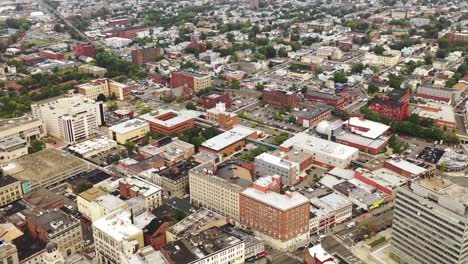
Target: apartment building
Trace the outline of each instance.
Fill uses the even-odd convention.
[[[17,200],[18,200],[22,199],[23,195],[22,184],[21,186],[21,181],[18,180],[10,176],[6,175],[4,176],[0,176],[0,207],[2,207]]]
[[[468,259],[467,251],[468,247],[467,239],[468,229],[468,208],[467,204],[468,196],[465,186],[459,185],[450,180],[436,177],[430,177],[414,182],[409,186],[401,187],[397,189],[394,213],[392,237],[390,246],[393,254],[402,261],[411,264],[421,263],[438,264],[467,263]]]
[[[141,197],[144,199],[145,209],[149,211],[154,209],[162,204],[162,191],[160,187],[137,176],[129,176],[119,181],[119,185],[120,195],[128,199],[134,197]]]
[[[142,120],[138,119],[131,119],[119,124],[113,126],[108,128],[109,137],[116,141],[120,144],[124,144],[128,141],[136,141],[144,138],[147,133],[151,131],[148,123]]]
[[[15,136],[27,141],[29,143],[35,139],[41,139],[46,136],[46,130],[43,122],[39,119],[27,118],[7,120],[0,121],[0,138],[6,138]]]
[[[17,249],[15,245],[7,241],[3,241],[0,241],[0,263],[3,264],[3,263],[8,264],[20,264]]]
[[[137,248],[142,248],[144,244],[143,230],[134,224],[132,214],[128,211],[123,209],[112,213],[93,222],[93,233],[96,256],[97,263],[101,264],[118,263],[122,263],[121,256],[125,255],[128,252],[136,252]]]
[[[90,74],[95,76],[99,78],[103,78],[106,74],[108,69],[92,65],[80,65],[78,68],[78,72],[83,73]]]
[[[72,217],[60,210],[56,209],[42,212],[27,219],[27,226],[33,238],[46,242],[54,242],[57,244],[60,251],[63,256],[69,256],[72,254],[79,252],[83,249],[83,236],[80,221]]]
[[[399,89],[395,89],[383,96],[376,97],[371,101],[371,105],[370,110],[390,118],[393,120],[404,120],[409,117],[410,113],[410,89],[405,90]]]
[[[396,50],[390,50],[386,51],[381,55],[369,52],[365,54],[365,58],[363,58],[373,64],[388,66],[393,66],[397,65],[400,61],[401,57],[401,52]]]
[[[84,96],[88,99],[93,100],[97,100],[98,96],[101,94],[107,98],[111,96],[115,96],[119,100],[123,100],[129,96],[131,92],[131,88],[125,84],[114,81],[106,78],[101,78],[103,79],[98,79],[82,84],[76,86],[78,93]]]
[[[192,90],[196,92],[211,87],[212,83],[211,76],[190,71],[178,70],[180,71],[175,71],[171,73],[170,86],[172,88],[176,88],[184,86],[188,87]]]
[[[299,180],[300,172],[300,164],[292,161],[287,160],[269,153],[263,153],[255,158],[255,172],[257,176],[280,175],[282,184],[286,184],[292,186],[296,184]]]
[[[240,203],[240,224],[254,231],[255,235],[265,240],[271,246],[276,249],[290,251],[295,249],[308,243],[310,218],[309,200],[298,192],[286,192],[284,195],[279,193],[280,182],[279,177],[267,176],[256,180],[252,187],[245,188],[240,194],[239,205]]]
[[[72,97],[62,98],[42,104],[35,104],[31,106],[34,118],[38,118],[44,122],[48,134],[57,137],[64,139],[66,143],[71,143],[88,138],[95,133],[94,130],[104,123],[104,112],[102,102],[96,102],[86,99],[81,96],[74,96]]]
[[[132,50],[131,54],[132,58],[132,63],[138,65],[142,65],[153,60],[157,57],[161,55],[162,55],[164,50],[162,48],[150,47],[145,47],[143,48],[139,48]]]

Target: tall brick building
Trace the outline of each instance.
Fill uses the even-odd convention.
[[[263,99],[265,103],[280,107],[294,107],[298,104],[299,100],[297,93],[285,90],[273,89],[265,88],[262,93]]]
[[[214,108],[219,103],[224,103],[224,104],[226,108],[230,108],[232,104],[232,100],[229,95],[230,94],[224,93],[215,92],[207,94],[206,94],[201,97],[202,103],[201,103],[203,108],[208,109]]]
[[[211,87],[211,78],[209,75],[197,73],[192,71],[178,70],[180,71],[175,71],[171,73],[171,77],[170,84],[171,88],[176,88],[184,86],[188,87],[195,92]]]
[[[80,44],[73,46],[73,48],[72,49],[75,54],[75,55],[80,56],[95,57],[95,46],[91,44]]]
[[[298,192],[287,192],[284,194],[279,194],[280,182],[281,180],[279,176],[268,176],[258,179],[252,186],[241,191],[239,203],[240,207],[240,220],[241,224],[254,231],[256,235],[262,238],[273,247],[280,250],[293,250],[305,245],[308,241],[309,233],[310,207],[309,200]]]
[[[145,48],[138,48],[134,50],[133,49],[131,53],[132,57],[132,63],[138,65],[142,65],[148,62],[153,60],[158,56],[162,55],[164,49],[160,48],[152,47],[147,47]]]
[[[447,33],[446,35],[449,42],[452,43],[468,43],[468,33]]]
[[[410,89],[403,90],[401,89],[395,89],[383,96],[378,98],[374,98],[371,103],[371,107],[370,110],[390,118],[393,120],[404,120],[409,117],[410,113],[410,106],[409,102],[410,98]]]

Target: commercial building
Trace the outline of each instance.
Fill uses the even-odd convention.
[[[280,250],[293,250],[308,243],[310,218],[309,200],[297,192],[287,192],[283,194],[274,191],[279,189],[279,178],[268,176],[256,180],[252,187],[246,188],[240,193],[240,223],[244,226],[254,231],[255,235],[265,240],[271,246]]]
[[[117,147],[117,142],[104,136],[99,136],[101,137],[96,137],[73,145],[67,148],[69,151],[83,158],[87,159],[99,154],[104,153],[112,149]]]
[[[345,104],[345,100],[344,97],[343,97],[329,93],[308,90],[304,95],[304,99],[313,102],[321,103],[329,105],[337,108],[340,109],[344,108]]]
[[[98,96],[101,94],[108,98],[113,95],[119,100],[123,100],[129,96],[131,92],[131,88],[125,84],[114,81],[106,78],[101,78],[103,79],[98,79],[82,84],[76,86],[78,93],[82,95],[91,100],[97,100]]]
[[[98,188],[93,187],[85,191],[78,194],[76,199],[78,211],[84,215],[85,216],[91,219],[91,202],[100,197],[106,195],[106,192]]]
[[[189,193],[189,170],[200,164],[195,161],[190,161],[182,160],[162,170],[155,170],[150,174],[151,181],[162,188],[164,197],[175,198],[182,198]],[[145,174],[145,178],[148,178]]]
[[[132,50],[131,54],[132,58],[132,63],[138,65],[142,65],[153,60],[157,57],[163,54],[163,49],[161,48],[151,47],[148,47],[144,48],[139,48]]]
[[[215,107],[220,103],[224,103],[225,107],[226,108],[230,108],[232,104],[232,100],[229,95],[230,94],[225,93],[214,92],[207,94],[206,94],[201,97],[201,103],[202,107],[206,109],[210,109]]]
[[[19,260],[16,246],[13,244],[7,241],[0,241],[0,263],[13,264],[20,264]]]
[[[281,157],[268,153],[263,153],[255,158],[255,172],[257,176],[262,176],[277,175],[281,176],[281,183],[292,186],[299,182],[300,170],[300,164],[295,162],[290,161]]]
[[[323,120],[327,119],[331,117],[332,108],[327,106],[319,106],[319,107],[310,111],[302,112],[298,115],[297,122],[300,125],[307,128],[312,127],[314,127]]]
[[[310,224],[310,234],[316,234],[325,231],[327,231],[331,228],[351,218],[352,216],[352,203],[347,198],[340,195],[336,193],[331,193],[321,197],[315,197],[310,200],[311,205],[310,210],[311,215]]]
[[[465,32],[461,33],[456,33],[450,32],[446,34],[448,40],[452,43],[467,43],[468,41],[468,33]]]
[[[120,195],[128,199],[134,197],[142,197],[144,200],[144,205],[146,210],[151,210],[161,205],[162,201],[162,192],[160,187],[154,184],[139,177],[135,176],[129,176],[119,181],[119,185]]]
[[[243,240],[226,232],[222,229],[218,227],[213,227],[198,233],[194,233],[184,238],[170,243],[162,247],[161,251],[163,255],[170,263],[205,264],[224,263],[239,264],[244,263],[245,255],[245,251],[244,250],[245,244]]]
[[[150,127],[150,131],[156,135],[161,134],[165,135],[178,134],[182,133],[186,130],[194,127],[194,120],[199,114],[194,112],[188,111],[180,111],[160,109],[140,116],[138,118],[148,122]]]
[[[236,126],[238,123],[238,119],[237,114],[229,112],[226,111],[226,106],[222,103],[218,103],[215,108],[208,109],[206,112],[206,119],[213,122],[216,122],[218,127],[225,130],[229,130]]]
[[[456,102],[461,99],[462,91],[454,89],[448,88],[444,88],[428,87],[420,86],[414,95],[414,99],[433,103],[450,105],[452,102]]]
[[[454,129],[457,127],[457,122],[455,118],[455,113],[452,106],[444,104],[429,103],[425,104],[418,104],[416,108],[414,109],[413,113],[419,116],[420,119],[425,119],[429,118],[433,120],[435,125],[441,127],[441,128]]]
[[[393,254],[402,261],[413,264],[418,263],[464,263],[468,261],[468,257],[465,253],[466,249],[466,239],[468,227],[467,214],[468,210],[467,205],[468,196],[465,185],[458,185],[450,180],[436,177],[428,177],[412,183],[409,187],[402,187],[398,188],[394,210],[393,228],[390,246]]]
[[[180,71],[175,71],[171,73],[170,86],[172,88],[176,88],[186,86],[192,90],[196,92],[211,87],[212,83],[211,76],[190,71],[178,70]]]
[[[89,215],[84,215],[92,221],[95,221],[114,212],[118,211],[122,209],[129,209],[129,204],[118,197],[111,194],[105,194],[101,196],[97,193],[93,196],[99,196],[92,200],[87,205],[85,199],[82,200],[82,207],[85,211],[83,212],[88,213],[86,210],[88,205],[89,211]],[[87,198],[90,198],[94,195],[92,193],[88,193]]]
[[[239,221],[239,194],[242,188],[250,186],[253,181],[244,175],[245,171],[238,167],[233,165],[228,166],[232,173],[223,173],[223,170],[214,167],[214,165],[210,162],[206,163],[194,168],[189,171],[189,177],[190,197],[191,203],[201,207],[202,206],[222,215],[231,220]]]
[[[200,151],[204,151],[217,154],[229,154],[233,152],[237,149],[242,147],[246,145],[247,138],[257,139],[259,133],[255,130],[242,126],[238,125],[232,129],[203,142],[199,149]]]
[[[104,123],[104,112],[102,102],[95,102],[84,98],[80,96],[72,96],[74,97],[63,98],[43,104],[35,104],[31,106],[34,118],[41,119],[44,123],[48,134],[65,140],[65,142],[70,143],[85,139],[90,137],[98,127]]]
[[[394,89],[385,95],[372,99],[371,104],[370,110],[398,121],[404,120],[409,117],[410,113],[410,103],[409,105],[410,97],[410,89],[403,90],[401,89]]]
[[[27,141],[29,143],[35,139],[41,139],[46,136],[46,130],[43,122],[39,119],[25,118],[16,119],[6,120],[0,121],[0,138],[17,137]]]
[[[97,262],[100,264],[117,263],[121,263],[121,256],[125,255],[129,252],[136,252],[137,248],[142,248],[144,245],[143,231],[134,224],[132,214],[128,211],[123,209],[112,213],[93,222],[93,236]]]
[[[401,57],[401,52],[396,50],[387,50],[389,51],[385,51],[382,55],[374,54],[376,53],[367,52],[364,59],[370,63],[373,64],[388,66],[393,66],[397,65],[400,61]]]
[[[107,73],[107,69],[105,68],[92,65],[84,64],[86,65],[80,65],[78,68],[78,72],[83,73],[90,74],[95,76],[99,78],[103,78],[106,74]]]
[[[95,57],[95,46],[91,44],[78,44],[73,46],[72,50],[75,54],[77,56]]]
[[[381,168],[374,170],[368,170],[364,168],[357,168],[355,171],[355,179],[356,179],[369,185],[388,195],[393,196],[396,188],[403,185],[408,182],[408,178],[401,175],[393,171],[386,168]]]
[[[304,251],[303,264],[333,264],[337,263],[332,255],[325,250],[320,243],[310,248],[305,248]]]
[[[17,200],[19,200],[23,197],[23,193],[22,186],[20,181],[10,176],[6,175],[0,177],[0,207],[2,207]]]
[[[11,136],[13,137],[9,137],[0,139],[0,163],[3,163],[8,162],[15,159],[28,154],[28,145],[26,141],[16,136]]]
[[[412,178],[416,177],[421,176],[427,172],[428,172],[428,167],[426,163],[415,160],[409,159],[396,158],[392,158],[384,161],[384,167],[401,175],[408,178]]]
[[[297,93],[287,90],[276,89],[270,88],[265,88],[262,92],[262,99],[265,103],[273,105],[279,107],[295,107],[299,102],[299,98]]]
[[[139,148],[138,152],[146,158],[149,158],[155,156],[160,156],[164,158],[165,167],[169,167],[183,160],[187,160],[195,154],[195,146],[189,143],[182,141],[177,138],[168,138],[170,142],[166,143],[158,144],[160,146],[155,146],[150,144]]]
[[[40,240],[46,243],[49,242],[53,242],[57,244],[61,254],[64,256],[69,256],[82,250],[84,241],[80,221],[68,215],[62,211],[55,208],[54,210],[46,211],[27,219],[27,227],[33,238]]]
[[[66,58],[65,57],[63,53],[59,53],[49,50],[43,50],[39,51],[39,55],[43,58],[48,59],[58,60],[62,60]]]
[[[312,156],[312,163],[321,166],[332,168],[336,167],[341,168],[346,168],[352,161],[357,159],[359,153],[358,149],[312,136],[304,132],[300,132],[284,142],[279,146],[280,150],[286,152],[292,150],[300,152],[306,152]]]
[[[73,155],[65,153],[57,149],[49,148],[44,150],[28,155],[19,158],[2,166],[2,171],[4,175],[8,175],[20,181],[23,181],[23,189],[27,192],[39,187],[46,187],[46,188],[58,185],[65,182],[68,179],[86,171],[89,169],[88,163]]]
[[[138,119],[131,119],[119,124],[113,126],[108,128],[109,137],[116,141],[120,144],[124,144],[128,141],[136,141],[144,138],[147,133],[151,131],[148,123],[142,120]]]

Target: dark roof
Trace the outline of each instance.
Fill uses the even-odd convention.
[[[159,217],[154,218],[150,223],[143,228],[143,233],[146,235],[153,235],[159,228],[163,223],[174,221],[174,219],[170,217],[166,216],[165,216],[158,218]]]
[[[168,205],[168,204],[164,204],[154,209],[152,212],[155,216],[156,218],[160,218],[167,217],[173,218],[179,210]]]
[[[183,160],[178,162],[172,166],[160,172],[159,173],[160,176],[168,178],[172,180],[177,180],[184,177],[188,176],[188,171],[193,168],[199,165],[199,163],[194,161],[190,161],[190,162]]]
[[[46,243],[41,240],[37,239],[35,239],[27,232],[26,232],[21,236],[13,240],[12,242],[17,248],[19,260],[21,261],[31,256],[44,249],[46,245]]]
[[[102,170],[96,169],[95,170],[87,172],[82,173],[68,180],[69,184],[77,184],[83,181],[87,181],[93,185],[112,177],[112,176]]]
[[[325,112],[333,110],[332,109],[332,108],[328,106],[320,106],[320,107],[311,111],[305,112],[301,112],[298,116],[304,119],[310,119],[315,117]]]
[[[403,105],[403,103],[399,101],[389,100],[387,100],[375,98],[372,101],[372,103],[388,105],[393,106],[397,106],[399,107]]]
[[[13,183],[18,182],[18,180],[10,176],[6,175],[4,176],[0,176],[0,187],[3,187],[9,185]]]
[[[387,95],[390,99],[391,100],[397,101],[399,100],[406,95],[406,90],[400,89],[394,89],[388,93],[387,93],[386,97]]]
[[[189,263],[198,259],[181,240],[178,240],[163,246],[163,250],[167,252],[168,255],[174,263]]]
[[[21,201],[16,201],[7,205],[6,205],[0,209],[0,215],[7,217],[9,217],[19,212],[21,212],[28,208],[24,205],[23,205]]]
[[[174,208],[180,211],[184,212],[188,214],[191,214],[192,204],[191,206],[190,199],[188,198],[181,199],[176,197],[174,198],[168,199],[166,203],[173,208]]]

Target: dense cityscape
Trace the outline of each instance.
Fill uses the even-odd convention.
[[[1,0],[0,5],[0,264],[296,264],[443,264],[468,263],[468,2],[464,0],[139,0]]]

